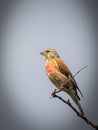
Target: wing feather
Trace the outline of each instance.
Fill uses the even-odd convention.
[[[83,98],[83,95],[78,86],[74,78],[74,77],[71,72],[67,66],[64,62],[64,61],[59,58],[58,58],[56,59],[55,59],[59,67],[60,72],[62,73],[70,79],[73,84],[76,90],[77,89],[80,93]]]

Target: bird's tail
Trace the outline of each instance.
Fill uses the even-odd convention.
[[[81,114],[84,115],[84,112],[78,98],[75,92],[76,91],[73,91],[70,93],[69,94],[78,107],[80,111]]]

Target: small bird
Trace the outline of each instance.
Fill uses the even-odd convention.
[[[62,59],[60,57],[58,53],[53,49],[46,49],[46,50],[40,53],[40,54],[44,56],[46,61],[46,71],[47,75],[53,84],[59,89],[61,89],[69,95],[70,95],[73,100],[79,108],[81,114],[84,115],[83,109],[82,108],[80,102],[79,103],[80,97],[78,95],[77,90],[79,91],[82,96],[83,96],[83,95],[79,88],[78,87],[78,86],[74,78],[74,77],[69,69]]]

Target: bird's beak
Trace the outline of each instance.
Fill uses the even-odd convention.
[[[44,56],[44,52],[39,53]]]

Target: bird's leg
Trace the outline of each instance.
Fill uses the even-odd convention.
[[[57,94],[58,89],[54,89],[54,90],[51,94],[52,97],[55,97],[56,92]]]
[[[65,84],[66,86],[66,83],[62,83],[60,89],[61,90],[63,90],[64,86]]]
[[[54,89],[54,90],[51,94],[52,97],[55,97],[55,94],[61,92],[63,90],[64,86],[65,82],[64,85],[63,83],[59,89]]]
[[[51,94],[52,97],[55,97],[56,93],[58,93],[62,91],[61,89],[54,89],[54,90]]]

